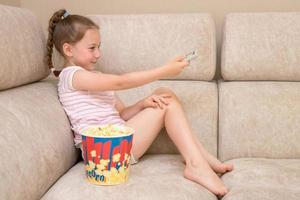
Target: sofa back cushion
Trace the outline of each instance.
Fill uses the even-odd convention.
[[[0,145],[1,149],[0,154],[1,161],[0,170],[1,177],[0,186],[0,199],[8,199],[12,200],[17,199],[27,200],[38,199],[48,190],[50,186],[70,168],[77,162],[78,154],[74,146],[72,134],[68,119],[57,97],[57,88],[56,83],[42,81],[34,83],[0,92]]]
[[[245,82],[239,81],[237,82],[221,82],[219,85],[219,155],[222,160],[245,157],[283,158],[300,158],[300,136],[299,132],[300,128],[300,82]]]
[[[22,85],[40,80],[46,77],[50,73],[44,61],[46,49],[46,43],[44,34],[41,26],[35,16],[28,10],[8,6],[0,5],[0,25],[1,29],[0,34],[0,90],[6,89]]]
[[[299,81],[300,77],[300,12],[283,12],[281,13],[235,13],[229,14],[226,18],[223,41],[222,60],[222,65],[221,69],[224,80],[276,80]]]
[[[119,74],[132,71],[143,70],[163,65],[168,61],[178,55],[184,55],[194,50],[199,51],[199,57],[191,62],[190,66],[184,70],[182,74],[172,79],[210,80],[214,78],[216,63],[216,49],[215,26],[212,17],[208,14],[197,13],[195,14],[159,14],[137,15],[90,15],[89,17],[96,22],[100,26],[101,44],[101,49],[102,57],[99,62],[98,67],[102,72]]]

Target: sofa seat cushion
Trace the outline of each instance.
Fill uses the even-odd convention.
[[[85,175],[83,162],[81,162],[72,168],[51,187],[49,191],[44,195],[43,200],[49,200],[62,199],[66,200],[70,199],[75,200],[90,199],[88,200],[109,199],[115,200],[124,199],[140,200],[147,199],[163,199],[194,200],[192,199],[204,200],[217,199],[212,193],[195,183],[184,178],[183,175],[184,166],[182,158],[177,154],[158,154],[156,155],[146,155],[140,160],[138,164],[131,166],[129,178],[127,182],[123,184],[114,186],[98,186],[87,182]]]
[[[222,178],[225,183],[225,185],[229,187],[230,191],[223,199],[230,200],[258,200],[256,199],[265,200],[281,200],[285,199],[292,200],[300,200],[300,159],[274,159],[252,158],[242,158],[228,161],[228,162],[233,163],[235,168],[232,172],[225,174]]]

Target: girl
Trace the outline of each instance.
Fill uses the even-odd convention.
[[[138,87],[167,76],[174,76],[179,74],[189,63],[180,56],[175,58],[164,65],[150,70],[128,73],[121,75],[104,74],[94,70],[94,66],[101,55],[99,50],[100,44],[100,40],[99,27],[89,19],[85,17],[77,15],[71,15],[65,10],[58,10],[52,17],[49,22],[47,48],[48,52],[47,57],[49,67],[53,69],[52,61],[53,44],[65,60],[64,67],[59,76],[58,91],[60,100],[70,120],[75,136],[75,146],[80,147],[81,140],[80,130],[88,126],[103,124],[119,124],[126,125],[135,129],[138,134],[134,135],[132,150],[132,155],[134,160],[138,160],[146,151],[162,128],[165,127],[169,136],[175,144],[185,160],[186,165],[183,176],[202,185],[215,194],[221,196],[225,195],[228,191],[223,183],[216,173],[224,173],[233,169],[232,164],[223,164],[205,150],[200,142],[195,137],[192,132],[177,96],[169,88],[158,88],[149,96],[126,108],[121,100],[115,95],[113,91]],[[152,123],[148,123],[150,119]]]

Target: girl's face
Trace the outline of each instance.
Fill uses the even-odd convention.
[[[86,69],[87,70],[94,70],[94,67],[97,61],[100,57],[100,49],[99,51],[100,43],[100,37],[98,29],[88,29],[81,40],[74,44],[70,47],[71,54],[72,55],[67,57],[68,63],[69,64],[80,66]]]

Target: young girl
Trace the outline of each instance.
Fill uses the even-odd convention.
[[[65,10],[58,10],[52,17],[49,22],[49,32],[47,46],[48,53],[47,58],[49,67],[53,69],[52,60],[53,44],[65,60],[64,67],[59,76],[58,91],[60,100],[70,120],[75,136],[75,146],[80,147],[81,141],[80,130],[88,126],[106,124],[119,124],[129,126],[136,130],[134,137],[132,149],[132,155],[134,160],[138,160],[146,151],[162,128],[165,127],[169,136],[175,144],[185,161],[184,177],[202,185],[215,194],[221,196],[225,195],[228,191],[223,183],[216,173],[222,174],[233,169],[233,165],[222,163],[204,149],[202,145],[193,134],[187,120],[177,96],[169,88],[158,88],[149,96],[126,108],[121,100],[116,96],[114,91],[132,88],[149,83],[167,76],[174,76],[179,74],[189,63],[180,56],[173,59],[162,66],[150,70],[128,73],[120,75],[105,74],[95,70],[94,66],[101,55],[99,48],[101,43],[100,40],[99,27],[89,19],[85,17],[77,15],[71,15]]]

